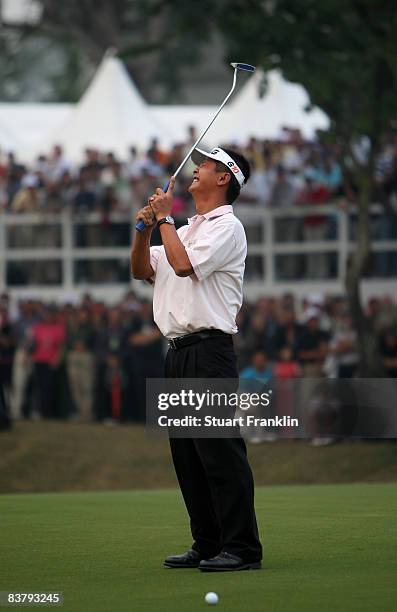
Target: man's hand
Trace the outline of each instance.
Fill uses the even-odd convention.
[[[154,224],[154,213],[150,205],[148,205],[143,208],[139,210],[136,216],[136,222],[143,221],[145,225],[145,230],[143,231],[152,231]]]
[[[172,209],[173,205],[173,190],[175,183],[175,177],[171,178],[166,194],[161,188],[157,188],[155,193],[149,198],[149,203],[157,221],[171,214]]]

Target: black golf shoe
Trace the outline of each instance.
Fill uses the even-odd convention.
[[[236,555],[225,552],[221,552],[220,554],[212,558],[202,560],[198,566],[201,571],[206,572],[237,571],[255,569],[260,569],[262,565],[260,561],[252,562],[245,561]]]
[[[204,557],[198,552],[192,549],[191,549],[186,552],[180,555],[172,555],[167,557],[164,562],[164,567],[175,568],[197,568]]]

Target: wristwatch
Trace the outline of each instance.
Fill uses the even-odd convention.
[[[175,225],[175,222],[173,217],[169,215],[167,215],[167,216],[159,220],[157,225],[159,226],[163,224],[163,223],[167,223],[171,225]]]

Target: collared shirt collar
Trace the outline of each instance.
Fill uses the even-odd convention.
[[[225,214],[234,212],[233,211],[233,206],[231,205],[222,205],[208,212],[203,215],[199,215],[197,214],[192,217],[187,219],[189,225],[199,216],[203,216],[207,220],[224,215]]]

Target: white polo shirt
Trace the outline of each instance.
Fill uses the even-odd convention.
[[[247,252],[247,243],[243,225],[234,215],[232,205],[223,205],[203,215],[197,215],[188,220],[188,225],[179,228],[178,235],[184,245],[194,272],[190,277],[178,277],[169,263],[163,246],[154,246],[150,248],[150,262],[154,272],[152,279],[154,286],[153,308],[155,321],[163,335],[169,338],[173,338],[204,329],[219,329],[229,334],[237,333],[236,316],[241,307],[243,298],[243,277]]]

